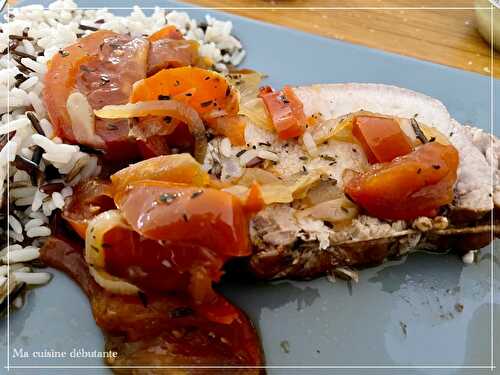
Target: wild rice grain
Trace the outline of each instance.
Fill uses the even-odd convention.
[[[34,129],[41,135],[45,136],[45,134],[42,128],[41,128],[39,120],[33,112],[26,112],[26,115],[28,119],[29,119]]]

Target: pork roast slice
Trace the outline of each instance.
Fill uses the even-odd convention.
[[[458,213],[453,216],[459,220],[461,216],[469,220],[475,220],[490,212],[493,208],[493,192],[496,192],[496,204],[500,203],[498,160],[500,156],[500,147],[497,139],[477,129],[463,126],[451,117],[444,105],[438,100],[417,92],[393,86],[378,84],[350,83],[346,84],[324,84],[300,87],[294,89],[295,94],[300,98],[304,105],[304,110],[307,116],[320,112],[325,119],[334,118],[361,110],[407,118],[415,116],[419,122],[436,128],[447,137],[458,150],[460,155],[460,163],[456,188],[456,197],[453,208]],[[495,142],[494,147],[487,145],[492,138]]]
[[[250,225],[251,238],[255,250],[247,266],[256,277],[266,279],[287,277],[303,279],[315,277],[342,267],[363,267],[381,263],[387,258],[401,256],[416,250],[422,249],[445,252],[452,248],[460,253],[486,246],[492,239],[491,233],[500,234],[500,221],[492,221],[493,208],[500,208],[500,174],[499,170],[500,144],[497,138],[478,129],[460,124],[453,119],[440,101],[419,93],[397,87],[377,84],[354,84],[317,85],[294,88],[295,94],[301,99],[307,116],[319,113],[326,120],[362,110],[405,118],[416,117],[419,122],[436,128],[449,138],[460,154],[460,164],[455,192],[455,199],[448,215],[452,225],[445,229],[435,229],[423,232],[402,221],[388,222],[364,215],[359,216],[348,226],[341,229],[328,227],[319,220],[299,220],[295,214],[294,208],[288,205],[277,204],[267,207],[255,216]],[[280,156],[278,167],[287,159]]]

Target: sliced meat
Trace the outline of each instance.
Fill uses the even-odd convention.
[[[191,65],[196,63],[198,56],[198,45],[195,41],[174,39],[161,39],[156,41],[151,42],[151,46],[149,52],[147,73],[151,75],[162,69],[169,68],[173,68]]]
[[[48,265],[63,271],[73,278],[85,292],[90,301],[96,322],[107,336],[106,349],[118,351],[118,357],[107,359],[109,365],[122,366],[152,366],[156,365],[189,366],[203,365],[262,366],[264,361],[259,339],[247,317],[240,311],[237,319],[228,325],[209,322],[190,308],[185,298],[180,295],[163,296],[152,294],[137,296],[112,294],[102,289],[90,275],[82,253],[81,244],[65,239],[51,237],[41,250],[41,259]],[[143,370],[133,369],[112,369],[118,373],[125,374],[213,374],[222,372],[203,369],[182,370],[182,368],[169,370],[152,368]],[[263,369],[241,369],[241,374],[263,374]],[[231,368],[227,373],[235,373]]]
[[[452,118],[443,104],[439,101],[420,93],[398,87],[378,84],[366,84],[351,83],[347,84],[334,84],[316,85],[294,88],[296,95],[302,100],[306,117],[316,113],[321,113],[324,119],[336,118],[354,112],[362,110],[405,118],[411,118],[416,115],[418,121],[429,126],[434,127],[447,136],[452,144],[459,150],[460,162],[455,198],[453,209],[457,211],[456,220],[466,216],[467,220],[474,221],[490,212],[493,208],[491,176],[491,167],[485,155],[472,141],[464,127]]]
[[[349,225],[331,229],[319,220],[302,221],[297,219],[295,209],[283,204],[266,207],[254,217],[250,225],[251,240],[254,247],[254,253],[246,267],[255,277],[262,279],[289,278],[306,279],[320,276],[331,272],[340,267],[350,267],[357,268],[377,265],[389,258],[399,257],[421,249],[444,253],[452,249],[460,254],[486,246],[491,240],[491,230],[498,236],[500,232],[500,221],[497,220],[493,228],[488,217],[472,227],[458,227],[441,230],[433,230],[424,233],[406,226],[405,222],[400,221],[389,223],[372,217],[361,215]]]
[[[471,126],[463,126],[463,133],[466,134],[471,141],[484,156],[490,166],[491,170],[493,173],[493,183],[494,189],[493,194],[495,209],[500,209],[500,140],[492,134],[489,134],[478,128]]]

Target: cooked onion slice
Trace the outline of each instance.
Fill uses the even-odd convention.
[[[106,271],[89,266],[89,272],[96,282],[99,285],[108,291],[112,293],[130,295],[135,295],[141,290],[136,286],[127,282],[120,278],[110,275]]]
[[[283,185],[282,181],[276,176],[270,172],[260,168],[246,168],[243,174],[239,180],[238,179],[238,184],[250,187],[254,181],[261,185],[272,184],[278,184]]]
[[[90,265],[99,268],[105,268],[105,257],[103,245],[103,240],[105,233],[115,227],[123,227],[128,228],[128,225],[123,218],[119,210],[108,210],[98,215],[89,222],[86,230],[85,247],[85,260]]]
[[[263,185],[260,185],[260,193],[265,205],[269,205],[275,203],[289,203],[293,202],[293,197],[292,192],[290,187],[282,184],[267,184]],[[243,201],[247,200],[250,189],[248,186],[240,185],[234,185],[227,188],[221,189],[224,191],[234,195]]]
[[[335,223],[350,220],[357,216],[358,212],[357,206],[346,198],[340,198],[320,203],[312,207],[299,212],[297,215],[302,216],[308,216],[317,219]]]
[[[207,141],[204,124],[196,111],[190,106],[181,102],[173,100],[154,100],[134,103],[130,103],[123,105],[109,105],[95,111],[95,115],[101,118],[114,119],[124,118],[143,117],[151,115],[163,117],[168,116],[179,120],[187,124],[189,130],[194,137],[195,143],[194,157],[198,162],[203,163],[205,157],[207,146]]]
[[[95,127],[94,114],[90,105],[86,97],[80,92],[76,91],[69,95],[67,99],[66,106],[71,122],[71,127],[76,140],[78,143],[97,148],[102,148],[104,145],[104,140],[95,133]]]
[[[225,76],[231,86],[236,87],[240,94],[240,105],[258,97],[260,84],[265,75],[255,71],[243,70],[245,71],[232,72]]]
[[[105,257],[103,245],[103,240],[105,233],[116,227],[129,227],[118,210],[109,210],[98,215],[89,222],[86,233],[85,246],[85,259],[89,266],[89,272],[97,283],[105,289],[113,293],[122,294],[135,294],[140,290],[135,286],[119,278],[109,274],[104,270],[105,266]]]
[[[269,131],[274,132],[274,127],[272,123],[271,119],[263,101],[261,98],[255,98],[240,104],[239,113],[246,116],[252,123],[261,128]]]

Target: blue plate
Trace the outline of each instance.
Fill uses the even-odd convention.
[[[500,285],[496,277],[491,286],[491,270],[496,276],[500,274],[498,259],[491,256],[491,247],[482,251],[478,265],[466,266],[454,255],[439,256],[419,253],[404,260],[361,271],[359,284],[351,284],[340,281],[332,283],[323,278],[307,282],[283,281],[247,285],[232,283],[222,285],[221,290],[249,315],[261,334],[264,349],[270,374],[311,373],[346,374],[491,374],[492,355],[500,359],[500,341],[497,333],[493,351],[491,345],[491,318],[500,323],[500,300],[495,296],[493,309],[490,303],[491,289],[498,293]],[[248,54],[243,66],[267,73],[268,83],[275,86],[341,82],[371,82],[391,84],[415,90],[440,99],[457,120],[490,130],[490,78],[483,76],[267,24],[212,10],[188,10],[191,16],[201,19],[207,13],[231,21]],[[64,274],[54,271],[55,277],[49,285],[31,292],[25,307],[10,316],[10,354],[6,352],[6,324],[2,326],[1,340],[3,362],[8,354],[13,366],[102,366],[101,360],[94,358],[71,358],[71,351],[80,349],[90,352],[103,349],[103,338],[92,317],[87,300],[78,287]],[[129,1],[111,0],[107,2],[87,0],[79,3],[85,7],[108,6],[124,7],[134,5]],[[63,359],[34,358],[34,354],[45,350],[64,351],[69,356]],[[57,373],[110,374],[109,369],[80,369],[67,368]],[[54,369],[15,369],[14,373],[53,374]],[[161,7],[185,6],[174,2],[160,2]],[[145,7],[158,5],[158,1],[150,0],[140,4]],[[317,366],[294,370],[280,366]],[[500,92],[500,81],[494,80],[492,84],[496,92]],[[284,352],[280,343],[288,341],[289,353]],[[28,359],[19,356],[20,348],[30,355]],[[500,123],[500,111],[496,112],[494,121]],[[457,304],[463,304],[463,312],[456,309]],[[321,366],[337,366],[330,370]]]

